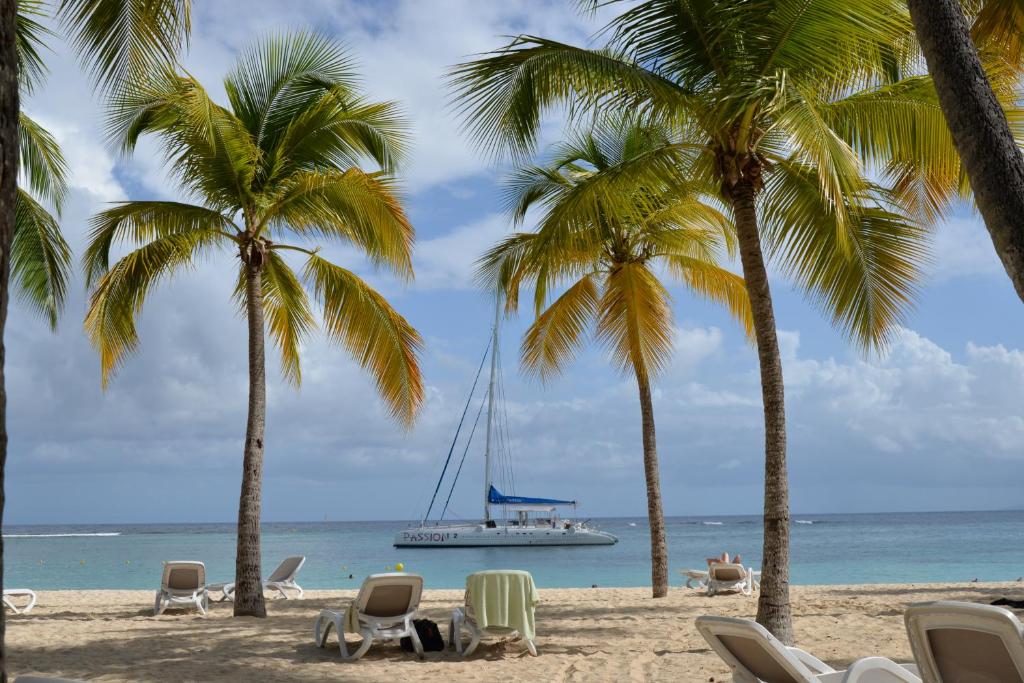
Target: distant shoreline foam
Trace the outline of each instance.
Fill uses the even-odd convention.
[[[42,534],[3,534],[3,538],[51,538],[74,537],[109,537],[120,536],[122,532],[98,532],[94,533],[64,533]]]

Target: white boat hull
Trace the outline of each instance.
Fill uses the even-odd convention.
[[[519,527],[496,526],[492,528],[481,525],[439,526],[428,526],[403,530],[397,533],[394,540],[394,547],[472,547],[519,546],[574,546],[611,545],[617,543],[618,538],[609,533],[593,529],[574,527],[569,528]]]

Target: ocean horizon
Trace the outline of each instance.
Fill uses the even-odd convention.
[[[650,585],[649,536],[645,517],[592,518],[590,524],[618,536],[615,546],[523,548],[393,548],[393,535],[411,523],[398,521],[264,522],[262,556],[265,574],[287,555],[308,556],[298,581],[308,589],[356,589],[366,575],[391,570],[400,562],[406,571],[423,574],[428,588],[461,588],[467,574],[486,568],[527,568],[542,588],[592,587],[633,587]],[[791,583],[800,584],[916,583],[1017,580],[1024,571],[1024,547],[1019,542],[1024,510],[1001,511],[797,514],[792,516]],[[234,573],[235,527],[233,523],[181,523],[173,524],[121,524],[9,525],[5,527],[5,586],[39,589],[148,589],[157,586],[164,560],[201,560],[206,564],[208,582],[231,580]],[[759,568],[762,530],[760,515],[669,516],[666,521],[672,584],[681,584],[680,569],[704,566],[705,558],[725,551],[742,556],[744,564]]]

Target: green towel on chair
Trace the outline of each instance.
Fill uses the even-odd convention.
[[[540,599],[530,572],[516,570],[489,570],[475,573],[466,578],[467,603],[471,606],[475,621],[483,629],[495,627],[516,629],[524,639],[532,640],[535,638],[535,607]]]

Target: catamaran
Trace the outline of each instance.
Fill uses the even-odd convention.
[[[394,547],[474,547],[497,546],[583,546],[616,544],[618,539],[614,535],[589,526],[587,522],[561,518],[557,510],[564,506],[576,506],[578,501],[502,494],[494,485],[496,446],[501,430],[497,429],[497,391],[500,306],[497,306],[489,347],[483,356],[451,448],[425,515],[419,525],[397,532],[394,541]],[[452,455],[481,373],[489,354],[490,361],[490,377],[487,395],[486,441],[484,456],[483,519],[470,522],[443,522],[451,496],[476,429],[475,422],[466,443],[462,457],[451,483],[448,498],[437,522],[430,522],[429,518],[452,460]],[[510,458],[505,457],[506,471],[511,472]],[[510,476],[505,481],[514,485],[514,479]]]

